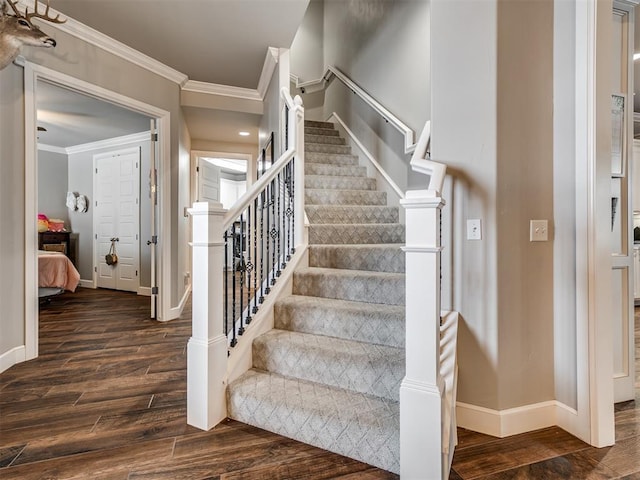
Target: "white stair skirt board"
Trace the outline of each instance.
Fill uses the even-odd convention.
[[[498,411],[457,401],[456,410],[458,427],[501,438],[552,426],[557,425],[557,409],[566,407],[554,400]]]

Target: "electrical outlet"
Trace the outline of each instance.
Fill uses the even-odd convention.
[[[481,219],[467,219],[467,240],[482,240],[482,234]]]
[[[539,241],[548,241],[548,220],[530,220],[530,242]]]

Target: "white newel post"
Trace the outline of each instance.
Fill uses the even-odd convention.
[[[406,210],[406,245],[404,249],[406,256],[406,375],[400,387],[400,436],[401,478],[439,480],[447,470],[443,464],[443,403],[445,384],[440,374],[440,218],[443,201],[434,190],[407,191],[406,198],[400,202]]]
[[[205,430],[211,429],[227,416],[226,393],[227,358],[227,339],[223,331],[223,312],[222,308],[223,290],[223,272],[224,250],[222,222],[226,212],[220,203],[196,202],[189,211],[192,217],[192,333],[187,346],[187,424]]]

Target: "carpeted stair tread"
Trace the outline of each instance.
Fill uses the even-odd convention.
[[[365,167],[356,165],[337,165],[329,163],[317,163],[305,162],[305,174],[309,175],[332,176],[364,177],[366,177],[367,172]]]
[[[319,335],[334,336],[340,338],[396,347],[403,348],[405,343],[405,306],[373,304],[366,302],[359,302],[298,295],[290,295],[276,302],[274,312],[274,324],[275,328]]]
[[[307,267],[297,269],[293,276],[293,294],[365,302],[393,305],[404,305],[405,299],[405,278],[403,274],[380,272],[334,269],[318,267]]]
[[[349,154],[351,154],[351,147],[346,145],[338,145],[326,144],[314,143],[305,144],[305,152],[324,153]]]
[[[328,244],[326,245],[309,245],[309,266],[340,269],[364,270],[394,273],[405,273],[405,255],[402,244]]]
[[[309,244],[370,244],[404,243],[405,239],[405,229],[403,224],[313,224],[309,225]]]
[[[335,129],[335,124],[331,122],[320,121],[310,120],[305,120],[304,123],[305,128],[308,127],[312,128],[331,129]]]
[[[394,224],[399,222],[399,212],[398,207],[392,207],[377,205],[309,205],[305,208],[308,219],[311,224]]]
[[[251,369],[228,387],[228,403],[229,417],[248,424],[373,465],[399,474],[399,406],[397,402],[329,386]]]
[[[334,136],[339,136],[339,131],[333,128],[321,128],[315,127],[305,126],[304,131],[306,135],[311,135]]]
[[[309,189],[305,189],[305,205],[368,205],[387,206],[387,193],[375,190],[341,190]]]
[[[305,175],[305,187],[312,189],[347,190],[345,189],[362,190],[376,190],[376,181],[374,178],[362,177],[348,177],[334,176],[312,175]]]
[[[253,368],[292,377],[398,401],[400,384],[405,373],[404,349],[394,347],[287,330],[272,329],[253,340]]]
[[[305,153],[305,165],[318,163],[321,164],[328,164],[338,166],[358,166],[358,157],[351,154],[329,153],[314,152],[316,153]]]
[[[317,135],[309,134],[305,133],[305,146],[311,144],[321,144],[342,145],[346,145],[345,139],[339,136],[321,135]]]

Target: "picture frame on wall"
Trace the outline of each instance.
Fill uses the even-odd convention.
[[[626,134],[625,109],[625,96],[621,94],[612,94],[612,104],[611,108],[612,122],[612,135],[611,158],[611,173],[612,177],[624,177],[626,164],[625,140]]]

